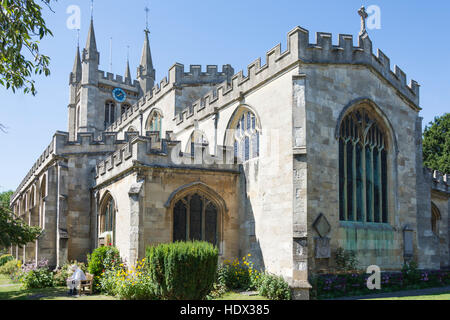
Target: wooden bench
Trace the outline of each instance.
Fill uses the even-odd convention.
[[[92,274],[86,273],[86,280],[80,282],[80,295],[84,293],[85,294],[89,293],[88,294],[92,295],[93,289],[93,281],[94,277]]]

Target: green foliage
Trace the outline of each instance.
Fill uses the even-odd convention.
[[[42,288],[53,287],[53,273],[47,268],[37,268],[39,269],[32,270],[23,274],[20,280],[25,289],[31,289]]]
[[[69,269],[75,264],[85,273],[87,272],[87,268],[85,264],[81,262],[73,261],[63,265],[61,268],[54,273],[53,281],[55,286],[66,286],[66,281],[72,274],[74,272]]]
[[[418,268],[417,263],[414,261],[410,261],[412,262],[406,263],[403,265],[402,270],[403,279],[406,285],[409,285],[414,284],[419,282],[421,278],[421,272]]]
[[[0,268],[0,274],[9,275],[7,276],[12,276],[19,270],[21,265],[20,261],[14,259],[7,262],[2,266]]]
[[[117,248],[110,246],[103,246],[95,249],[91,255],[88,255],[88,272],[94,276],[94,290],[100,289],[100,281],[103,273],[108,270],[119,267],[122,262],[121,261],[119,250]]]
[[[230,290],[253,290],[258,287],[258,283],[261,278],[260,272],[254,269],[254,264],[248,259],[252,256],[250,254],[240,259],[236,259],[232,261],[225,261],[223,265],[218,268],[218,283]]]
[[[206,242],[176,242],[178,243],[164,244],[154,247],[147,248],[146,256],[150,279],[155,284],[156,294],[163,299],[168,300],[203,300],[210,292],[213,286],[215,280],[218,261],[218,249]]]
[[[158,296],[156,294],[156,286],[151,280],[150,274],[148,269],[146,265],[146,259],[142,259],[144,260],[138,262],[137,266],[133,267],[126,271],[124,270],[119,271],[115,276],[116,280],[115,292],[117,296],[121,299],[126,300],[158,300]]]
[[[37,237],[41,234],[42,230],[38,227],[31,227],[21,219],[14,216],[9,208],[9,202],[12,192],[5,192],[0,194],[0,246],[7,247],[13,245],[17,245],[22,246],[37,239]]]
[[[264,274],[259,284],[259,288],[258,290],[260,295],[268,298],[271,300],[291,300],[291,291],[289,286],[287,282],[280,276],[273,275],[269,274]]]
[[[437,170],[443,173],[450,173],[450,113],[447,113],[440,117],[436,117],[433,122],[428,123],[430,127],[427,126],[424,131],[423,148],[423,161],[425,166],[434,170]]]
[[[6,263],[12,260],[14,260],[13,256],[9,254],[5,254],[5,255],[0,256],[0,267],[4,265]]]
[[[36,0],[2,0],[0,7],[0,84],[8,89],[12,89],[14,93],[16,89],[23,88],[25,93],[29,93],[36,94],[35,81],[31,79],[32,74],[39,75],[43,73],[47,77],[50,73],[49,67],[50,58],[40,53],[39,44],[44,37],[50,35],[52,36],[52,32],[48,29],[42,15],[42,7],[38,4]],[[49,7],[51,0],[40,0],[41,3]]]
[[[354,251],[345,250],[342,248],[338,248],[335,253],[335,261],[337,270],[347,272],[356,270],[358,265],[358,261],[356,257],[356,252]]]

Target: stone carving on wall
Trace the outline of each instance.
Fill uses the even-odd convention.
[[[331,232],[331,226],[325,216],[321,212],[314,222],[313,227],[317,233],[318,233],[319,237],[315,237],[315,257],[319,259],[326,259],[331,257],[330,238],[326,236]]]

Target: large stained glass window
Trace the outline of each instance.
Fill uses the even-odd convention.
[[[174,218],[173,227],[173,241],[191,241],[196,240],[207,241],[217,246],[218,241],[218,210],[215,204],[206,197],[198,193],[194,193],[183,198],[176,202],[173,211]]]
[[[387,147],[385,134],[373,116],[365,109],[358,109],[347,115],[341,123],[339,143],[339,212],[340,220],[381,223],[388,223],[387,168]]]

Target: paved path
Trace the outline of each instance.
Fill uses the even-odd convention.
[[[390,292],[383,293],[363,296],[345,297],[334,299],[332,300],[350,300],[373,299],[381,298],[400,297],[419,296],[430,295],[450,293],[450,286],[445,287],[433,288],[426,289],[410,290],[406,291]]]
[[[8,284],[4,285],[0,285],[0,287],[6,287],[15,286],[18,284]]]

